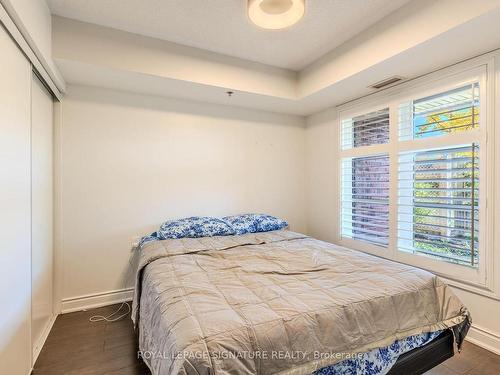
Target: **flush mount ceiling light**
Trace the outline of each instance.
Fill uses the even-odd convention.
[[[305,0],[248,0],[248,14],[251,21],[258,26],[267,29],[282,29],[290,26],[296,23],[304,16],[305,10]]]

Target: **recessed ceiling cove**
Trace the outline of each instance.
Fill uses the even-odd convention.
[[[247,10],[248,0],[111,0],[73,0],[47,0],[52,13],[61,16],[173,42],[265,64],[293,70],[300,70],[314,61],[410,1],[408,0],[316,0],[305,1],[305,16],[293,26],[278,30],[270,30],[258,27],[249,19]]]

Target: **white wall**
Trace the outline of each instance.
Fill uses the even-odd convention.
[[[336,126],[337,110],[333,108],[314,116],[310,116],[307,120],[306,141],[306,172],[307,176],[306,195],[308,234],[314,237],[331,242],[335,242],[337,238],[336,229],[338,225],[338,207],[335,192],[338,188],[337,183],[338,165],[336,145],[338,141],[338,133]]]
[[[163,220],[194,215],[223,215],[247,212],[267,212],[287,219],[293,230],[306,231],[305,204],[305,130],[302,118],[192,102],[186,102],[81,86],[71,86],[62,104],[61,149],[60,176],[62,189],[60,214],[63,256],[63,311],[95,302],[104,302],[102,298],[77,299],[77,297],[124,289],[124,277],[129,266],[131,238],[153,232]]]
[[[308,117],[306,132],[306,166],[307,176],[306,199],[308,230],[308,234],[319,239],[334,243],[339,240],[338,224],[339,218],[338,189],[339,183],[338,136],[338,114],[336,108]],[[471,312],[473,324],[467,339],[481,346],[500,354],[500,290],[500,250],[498,246],[494,250],[494,274],[489,276],[494,278],[494,292],[485,291],[465,285],[458,287],[452,287],[454,291]],[[496,85],[495,98],[500,98],[500,54],[496,53]],[[495,123],[500,125],[500,102],[496,99],[496,114]],[[500,132],[496,131],[495,138],[490,137],[490,141],[495,142],[497,151],[500,147]],[[495,203],[495,212],[500,212],[500,200],[492,196],[489,201]],[[494,165],[500,165],[500,153],[497,152],[493,161]],[[496,192],[500,187],[500,174],[496,173]],[[500,229],[500,222],[495,222],[496,228]]]

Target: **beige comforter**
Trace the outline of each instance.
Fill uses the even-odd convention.
[[[149,243],[142,249],[133,305],[133,319],[139,328],[139,344],[144,360],[155,374],[310,374],[315,370],[347,358],[354,352],[365,352],[374,348],[388,345],[397,339],[424,332],[439,330],[454,326],[463,327],[456,334],[462,337],[469,320],[466,308],[440,279],[429,272],[313,239],[297,233],[283,230],[271,232],[222,237],[170,240]]]

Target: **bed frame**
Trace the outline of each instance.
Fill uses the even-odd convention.
[[[420,375],[450,358],[454,356],[454,336],[450,329],[447,329],[438,336],[438,337],[422,347],[416,348],[400,356],[388,373],[388,375]]]

